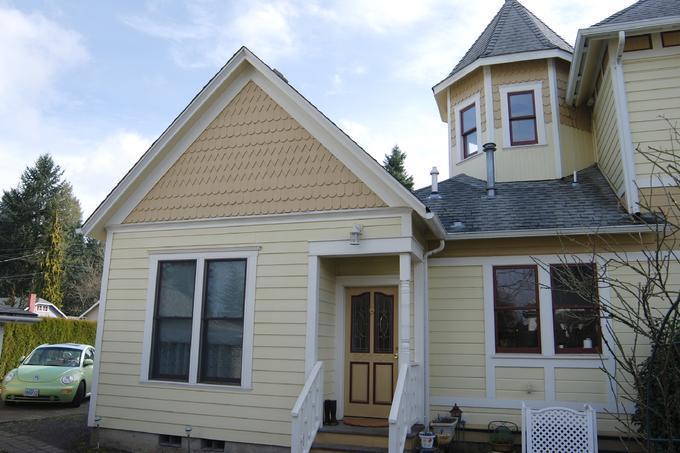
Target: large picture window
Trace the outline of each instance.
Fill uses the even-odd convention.
[[[601,352],[601,345],[600,322],[596,273],[594,264],[559,264],[550,266],[550,272],[554,327],[555,353],[596,353]]]
[[[251,378],[253,321],[254,315],[254,272],[257,253],[253,251],[237,252],[214,252],[159,255],[150,257],[150,284],[155,290],[149,293],[142,372],[142,380],[182,382],[190,384],[216,384],[249,388]]]
[[[496,352],[541,353],[541,345],[537,266],[497,266],[493,268],[495,334]]]

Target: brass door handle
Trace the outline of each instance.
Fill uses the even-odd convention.
[[[398,353],[395,353],[393,357],[394,359],[398,359],[399,356]]]

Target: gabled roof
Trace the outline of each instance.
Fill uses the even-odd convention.
[[[593,25],[593,27],[614,24],[619,24],[644,20],[648,20],[671,16],[676,16],[680,15],[680,2],[677,0],[639,0],[639,1],[617,12],[605,19]]]
[[[327,148],[390,207],[409,207],[420,215],[439,237],[445,233],[434,215],[426,211],[425,206],[343,131],[297,91],[276,71],[272,69],[245,47],[241,47],[195,97],[173,122],[151,146],[84,223],[82,229],[84,234],[104,239],[106,226],[120,224],[172,164],[180,157],[191,137],[190,132],[202,123],[208,124],[222,109],[236,92],[230,94],[229,87],[245,79],[258,79],[272,89],[271,95],[280,101],[286,101],[295,111],[288,112],[305,127],[313,129],[315,138],[322,136],[327,143]]]
[[[621,206],[618,199],[597,167],[593,166],[577,172],[578,184],[572,185],[571,178],[538,181],[496,182],[496,197],[487,198],[485,181],[461,174],[439,183],[439,197],[430,197],[431,187],[420,189],[415,194],[439,217],[447,231],[447,238],[502,237],[565,234],[608,232],[626,232],[650,227],[637,223]]]
[[[472,63],[481,58],[528,52],[557,49],[572,53],[574,48],[524,6],[516,0],[506,0],[501,8],[482,33],[449,75],[453,75]]]
[[[85,316],[100,305],[100,301],[99,300],[96,302],[86,310],[80,315],[77,317],[80,319],[84,318]]]

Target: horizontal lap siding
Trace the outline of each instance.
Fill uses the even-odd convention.
[[[594,141],[598,164],[600,169],[617,194],[622,192],[624,177],[620,149],[614,93],[612,82],[611,71],[608,67],[604,74],[601,86],[595,102],[593,113],[593,125]]]
[[[672,146],[670,127],[667,120],[676,127],[680,126],[680,61],[677,54],[668,56],[630,60],[626,60],[624,64],[624,75],[633,144],[640,147],[643,152],[652,148],[670,150]],[[637,177],[642,178],[642,182],[649,181],[650,176],[655,175],[652,165],[641,153],[636,152],[636,169]]]
[[[393,237],[401,234],[400,218],[356,219],[355,220],[155,231],[119,232],[113,234],[110,270],[104,318],[100,374],[96,414],[102,417],[102,427],[182,435],[187,424],[193,427],[192,436],[253,443],[253,433],[257,433],[257,442],[284,446],[290,443],[290,411],[304,383],[305,336],[306,326],[308,241],[346,239],[348,232],[357,221],[364,225],[362,238]],[[164,384],[140,384],[142,345],[147,292],[149,251],[166,250],[219,249],[232,246],[259,246],[256,291],[253,360],[253,391],[231,391],[219,388],[189,388]],[[320,335],[320,358],[327,359],[335,354],[329,327],[334,323],[334,283],[322,266],[321,278]],[[327,367],[332,368],[332,362],[326,362]],[[326,378],[326,385],[333,383]]]
[[[485,398],[484,325],[482,266],[462,266],[460,267],[433,267],[429,269],[429,325],[430,357],[430,383],[432,396],[453,396],[476,398]]]
[[[588,403],[606,403],[608,399],[608,392],[609,380],[605,372],[597,368],[555,368],[555,388],[557,400],[562,401],[568,401]]]
[[[510,367],[496,367],[496,397],[499,399],[516,400],[545,400],[544,368]]]

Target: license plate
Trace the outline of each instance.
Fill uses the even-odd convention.
[[[27,397],[38,397],[39,395],[39,389],[35,388],[26,388],[24,391],[24,396]]]

